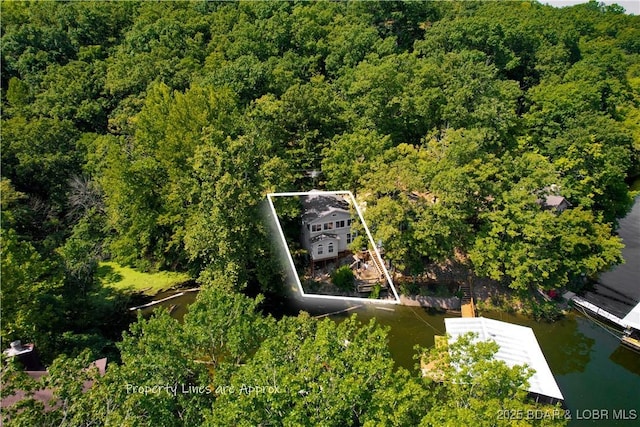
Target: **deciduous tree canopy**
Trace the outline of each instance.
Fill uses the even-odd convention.
[[[260,208],[268,191],[352,190],[357,196],[375,239],[383,243],[386,257],[405,274],[421,274],[428,262],[442,262],[459,256],[475,275],[497,279],[514,289],[577,287],[619,261],[621,244],[613,232],[633,201],[627,184],[640,173],[640,18],[594,2],[560,10],[534,2],[6,2],[2,7],[2,195],[3,343],[16,339],[37,341],[49,361],[63,350],[74,355],[88,345],[99,355],[120,334],[106,331],[121,308],[123,296],[103,290],[94,276],[99,261],[107,259],[146,270],[186,270],[204,284],[226,290],[277,291],[281,283]],[[422,419],[410,407],[391,420],[371,396],[394,390],[424,390],[413,380],[399,383],[386,375],[385,346],[372,339],[370,350],[381,357],[362,368],[382,382],[372,390],[336,350],[340,344],[329,330],[358,341],[360,332],[290,318],[271,337],[262,337],[254,358],[227,376],[232,383],[268,372],[267,358],[300,357],[318,350],[310,341],[326,336],[328,369],[316,387],[333,388],[331,368],[352,379],[354,402],[324,401],[320,395],[291,396],[276,405],[265,397],[247,419],[299,423],[402,423]],[[188,409],[184,419],[236,421],[243,402],[226,412],[204,400],[211,413]],[[133,397],[120,394],[122,413],[108,420],[121,424],[138,398],[150,411],[160,397]],[[161,316],[138,327],[180,332],[182,327]],[[301,385],[308,375],[279,365],[273,372]],[[564,196],[570,208],[562,212],[544,206],[545,196]],[[299,327],[298,355],[277,346],[274,336],[291,341]],[[185,375],[206,375],[190,360],[184,359]],[[167,415],[157,408],[149,420],[161,420]],[[127,376],[128,361],[112,375]],[[125,341],[120,350],[125,361],[131,342]],[[192,339],[204,341],[203,331],[191,332]],[[179,402],[166,413],[183,413]],[[421,391],[408,400],[421,403]]]

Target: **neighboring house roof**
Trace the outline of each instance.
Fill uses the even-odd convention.
[[[491,319],[479,317],[475,318],[445,318],[445,325],[447,333],[455,340],[461,335],[470,332],[478,333],[478,339],[482,341],[493,340],[498,344],[500,350],[494,355],[495,359],[504,361],[508,366],[521,365],[526,364],[536,371],[529,380],[529,391],[541,395],[557,399],[564,400],[563,396],[548,365],[543,353],[531,328]]]
[[[555,209],[559,211],[562,211],[572,206],[570,202],[563,196],[559,195],[560,187],[555,184],[551,185],[543,188],[539,194],[539,198],[536,202],[544,209]]]
[[[412,191],[407,195],[409,199],[409,200],[416,201],[420,199],[421,199],[431,204],[433,204],[437,203],[438,199],[438,198],[435,194],[428,192],[424,192]]]
[[[328,234],[324,233],[319,235],[318,235],[311,238],[310,241],[312,243],[316,243],[323,240],[332,239],[339,240],[340,238],[338,235],[334,234]]]
[[[61,405],[61,401],[52,401],[54,398],[54,391],[50,388],[44,388],[35,391],[31,397],[34,399],[43,403],[46,411],[57,408]],[[4,397],[1,402],[1,407],[6,408],[12,406],[28,396],[23,390],[16,390],[14,394]],[[100,375],[104,375],[106,371],[107,358],[103,358],[92,362],[89,368],[96,366]],[[24,371],[28,376],[37,381],[38,381],[43,377],[49,375],[48,371]],[[85,392],[93,386],[94,381],[89,380],[83,382],[83,392]]]
[[[313,193],[307,196],[302,196],[303,211],[302,220],[305,223],[309,223],[314,221],[317,219],[336,212],[349,213],[349,203],[343,198],[339,196],[328,194],[324,194],[320,193],[316,194]]]
[[[562,196],[554,195],[546,195],[542,201],[543,207],[552,208],[556,208],[561,207],[564,203],[565,207],[570,207],[571,203],[567,199]]]

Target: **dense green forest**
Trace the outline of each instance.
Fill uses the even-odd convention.
[[[65,391],[68,404],[46,415],[35,404],[22,416],[53,424],[87,425],[98,419],[109,425],[263,424],[342,425],[439,425],[447,416],[460,420],[456,425],[493,425],[496,411],[508,402],[529,405],[511,386],[524,383],[528,374],[496,364],[494,380],[470,392],[458,383],[438,386],[392,367],[384,330],[374,324],[359,329],[353,321],[339,325],[302,316],[277,320],[259,315],[259,303],[241,294],[279,293],[282,279],[260,211],[267,191],[351,190],[366,207],[365,218],[397,270],[419,276],[427,265],[456,258],[478,277],[490,278],[513,290],[580,288],[589,279],[621,261],[621,241],[615,234],[617,222],[633,204],[628,184],[640,173],[640,17],[625,15],[621,7],[590,3],[560,10],[533,2],[2,2],[2,173],[2,328],[2,349],[15,339],[36,343],[46,362],[54,361],[52,380]],[[150,271],[188,271],[205,289],[183,325],[163,314],[133,323],[124,314],[128,295],[101,287],[96,275],[100,261],[108,260]],[[243,400],[229,394],[129,394],[123,384],[153,385],[166,383],[212,385],[280,385],[285,394],[260,394]],[[80,376],[83,359],[108,354],[114,361],[106,376],[85,396],[63,380]],[[544,208],[539,201],[552,194],[566,198],[572,206],[562,212]],[[471,351],[482,366],[492,349],[482,348]],[[307,177],[310,170],[322,171],[317,181]],[[356,344],[345,351],[343,339]]]

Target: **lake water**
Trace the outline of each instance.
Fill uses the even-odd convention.
[[[483,316],[530,327],[533,329],[549,365],[565,398],[565,402],[574,417],[569,426],[640,426],[640,355],[619,345],[619,340],[604,328],[576,313],[570,313],[562,319],[553,323],[537,322],[527,317],[496,312],[484,312]],[[338,322],[355,313],[360,321],[367,322],[374,317],[379,324],[389,328],[389,341],[390,351],[397,365],[410,369],[416,369],[414,346],[430,347],[434,345],[434,335],[443,335],[445,330],[444,318],[456,316],[439,313],[431,313],[419,307],[366,305],[360,308],[328,317]],[[613,410],[636,411],[639,420],[612,420]],[[609,410],[609,420],[576,419],[577,415],[587,419],[596,410]],[[172,302],[180,304],[171,315],[181,318],[189,301],[181,299]],[[307,308],[312,315],[323,315],[328,310]],[[190,299],[195,298],[195,292],[186,297]],[[167,301],[167,307],[172,301]]]
[[[569,426],[640,426],[640,355],[620,345],[618,337],[607,328],[575,312],[570,313],[562,319],[553,323],[541,322],[522,316],[496,312],[484,312],[483,316],[529,327],[533,329],[549,365],[565,398],[565,402],[573,417]],[[367,322],[372,318],[389,329],[389,343],[392,356],[398,365],[410,369],[416,369],[414,345],[429,347],[434,345],[434,335],[443,335],[445,330],[444,319],[450,315],[433,313],[417,307],[366,305],[352,311],[329,316],[338,322],[356,312],[360,321]],[[617,305],[618,309],[628,311],[640,298],[640,196],[628,216],[620,221],[619,233],[626,245],[623,253],[626,263],[602,275],[600,289],[596,285],[595,302],[618,300],[625,303]],[[336,310],[336,305],[322,307],[305,307],[313,314],[318,315]],[[637,416],[635,420],[614,419],[614,410],[618,415]],[[602,297],[608,293],[615,298]],[[600,415],[607,419],[593,419]]]
[[[549,365],[565,398],[565,402],[573,417],[570,426],[640,426],[640,355],[619,345],[619,339],[606,328],[575,312],[570,313],[562,319],[553,323],[537,322],[527,317],[497,312],[484,312],[484,316],[529,327],[533,329]],[[445,333],[444,319],[453,315],[432,312],[416,307],[365,304],[346,313],[334,314],[328,317],[338,322],[355,313],[363,323],[375,318],[378,323],[389,328],[389,344],[392,355],[398,366],[415,369],[414,346],[430,347],[434,345],[434,335],[441,335]],[[640,289],[638,285],[640,258],[640,198],[638,198],[631,213],[620,222],[620,236],[624,239],[626,247],[623,253],[626,263],[603,275],[600,281],[606,290],[594,293],[596,299],[606,292],[627,303],[618,306],[620,310],[640,299]],[[301,307],[315,316],[330,313],[356,304],[317,303],[301,306],[292,301],[288,310],[292,315]],[[161,304],[167,307],[178,304],[172,315],[181,319],[196,293],[189,293],[184,296]],[[635,412],[637,420],[613,420],[614,411],[630,416]],[[607,419],[594,419],[596,414],[601,415],[607,411]]]
[[[153,306],[142,309],[143,316],[148,316],[152,314],[154,309],[161,307],[171,310],[171,316],[181,321],[188,310],[188,306],[195,301],[198,292],[184,292],[183,295],[158,304]],[[182,291],[178,290],[171,290],[158,293],[152,298],[155,300],[161,300]]]
[[[484,312],[483,316],[529,327],[533,329],[549,365],[565,398],[565,403],[574,416],[570,426],[594,425],[615,426],[640,425],[640,355],[620,346],[618,339],[605,329],[577,313],[571,313],[555,323],[537,322],[527,317],[496,312]],[[434,343],[434,334],[445,334],[444,318],[453,316],[429,313],[422,308],[397,306],[392,312],[367,306],[354,311],[364,323],[375,317],[377,322],[390,328],[389,332],[390,350],[398,365],[411,369],[415,369],[414,346],[431,347]],[[613,410],[626,410],[629,414],[633,408],[639,416],[637,421],[611,420]],[[597,421],[575,418],[587,418],[596,410],[609,410],[609,419]],[[352,313],[330,316],[338,322]]]
[[[622,318],[640,301],[640,198],[638,196],[630,213],[620,221],[619,234],[626,245],[622,252],[625,263],[601,275],[598,282],[592,292],[587,293],[586,299],[598,306]]]

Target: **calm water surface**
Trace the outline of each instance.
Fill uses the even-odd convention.
[[[574,312],[554,323],[537,322],[527,317],[497,312],[484,312],[483,316],[529,327],[533,329],[573,417],[570,426],[640,426],[640,355],[620,346],[618,338],[605,328]],[[378,323],[389,328],[389,344],[392,355],[397,365],[410,369],[416,369],[414,346],[431,347],[434,343],[434,335],[440,335],[445,333],[444,318],[453,316],[440,313],[433,313],[417,307],[366,305],[346,313],[335,314],[328,317],[338,322],[355,313],[363,323],[375,318]],[[623,255],[627,263],[601,276],[601,283],[616,292],[626,295],[629,302],[640,300],[640,198],[638,198],[631,213],[620,222],[620,234],[626,245]],[[177,305],[172,315],[182,320],[188,305],[195,299],[196,293],[188,293],[182,297],[163,303],[165,307]],[[323,305],[317,303],[302,307],[313,315],[330,313],[354,304],[333,304]],[[635,420],[613,420],[613,410],[625,410],[628,415],[633,409],[639,418]],[[607,420],[587,419],[597,410],[609,410],[609,415]],[[299,307],[292,306],[290,310],[294,313]]]
[[[571,313],[561,320],[553,323],[539,323],[527,317],[496,312],[483,312],[484,316],[529,327],[533,329],[552,371],[570,409],[575,415],[579,410],[585,419],[585,411],[608,409],[611,414],[613,410],[635,410],[639,417],[636,421],[606,420],[572,420],[569,426],[640,426],[640,355],[620,346],[618,339],[607,330],[579,314]],[[391,353],[398,366],[415,369],[414,346],[430,347],[434,345],[434,335],[445,334],[444,318],[456,316],[439,313],[431,313],[418,307],[366,305],[360,308],[328,317],[338,322],[355,313],[360,321],[367,322],[374,317],[379,324],[389,328],[389,344]],[[195,293],[190,293],[185,296],[163,303],[167,307],[178,304],[172,315],[181,319],[188,305],[195,297]],[[313,316],[333,311],[333,307],[306,308]]]
[[[557,382],[574,417],[569,426],[623,426],[640,425],[640,355],[620,346],[618,339],[605,329],[580,315],[573,313],[554,323],[537,322],[527,317],[496,312],[484,312],[483,316],[529,327],[533,329]],[[434,343],[434,334],[445,334],[444,318],[451,316],[439,314],[429,314],[425,310],[412,307],[395,307],[393,313],[369,306],[354,311],[364,323],[375,316],[377,322],[390,328],[389,334],[390,350],[397,365],[410,369],[415,369],[414,346],[431,347]],[[634,408],[638,417],[636,421],[612,420],[612,410],[626,410],[628,414]],[[578,414],[587,419],[594,410],[608,409],[610,415],[608,420],[575,419]],[[344,319],[348,314],[330,316],[337,321]]]

